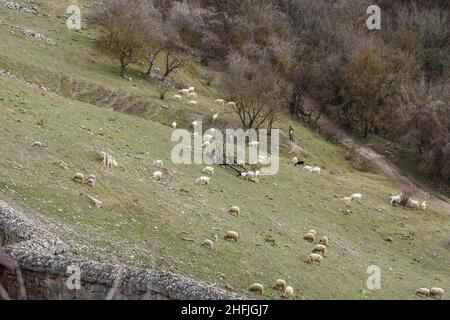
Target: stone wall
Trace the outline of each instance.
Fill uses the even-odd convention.
[[[4,202],[0,200],[0,236],[2,249],[18,261],[28,299],[73,299],[90,300],[105,299],[110,294],[114,293],[112,299],[141,300],[181,299],[186,300],[203,300],[244,299],[242,297],[205,283],[174,273],[158,270],[129,267],[91,261],[83,261],[70,258],[70,248],[59,239],[51,235],[38,231],[31,221],[26,218],[23,213],[10,207]],[[14,300],[21,297],[17,274],[3,271],[3,277],[0,273],[2,284]],[[67,284],[69,278],[74,272],[68,273],[68,267],[79,268],[81,288],[71,290]]]

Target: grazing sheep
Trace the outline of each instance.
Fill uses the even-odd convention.
[[[243,160],[239,160],[235,163],[239,166],[245,166],[245,161]]]
[[[175,129],[177,128],[177,123],[175,122],[174,121],[171,125],[172,128]]]
[[[173,99],[180,101],[181,101],[182,97],[183,96],[177,94],[173,96]]]
[[[426,288],[420,288],[416,290],[415,294],[419,296],[423,296],[428,297],[430,296],[430,290]]]
[[[390,201],[391,205],[400,205],[402,200],[403,193],[399,194],[401,195],[393,196],[391,196],[391,200]]]
[[[43,146],[42,142],[38,141],[34,141],[31,146],[35,147],[39,147],[39,148]]]
[[[210,175],[214,175],[214,168],[210,167],[206,167],[203,169],[203,173],[209,174]]]
[[[154,171],[153,178],[155,180],[160,181],[162,178],[163,173],[160,171],[156,171],[155,173]]]
[[[298,160],[298,158],[297,157],[293,157],[292,159],[292,163],[297,164]]]
[[[117,161],[110,155],[104,152],[101,153],[102,164],[110,168],[114,167],[112,166],[116,167],[118,166]]]
[[[317,167],[316,167],[312,169],[311,168],[311,173],[320,175],[321,173],[321,168]]]
[[[87,182],[88,186],[90,186],[92,188],[96,187],[95,186],[96,179],[94,178],[88,177]]]
[[[229,232],[225,235],[224,239],[230,241],[237,242],[239,239],[239,234],[237,232],[233,231],[227,231]]]
[[[430,297],[438,297],[439,299],[443,299],[443,297],[445,293],[445,292],[442,288],[438,288],[436,286],[435,288],[431,288],[430,291]]]
[[[212,118],[213,121],[217,121],[219,114],[214,114]]]
[[[307,262],[311,263],[316,262],[319,264],[323,261],[323,257],[319,254],[312,253],[308,256],[307,261]]]
[[[80,173],[76,173],[73,179],[75,182],[83,184],[81,183],[84,183],[85,179],[85,178],[84,174]]]
[[[247,291],[256,292],[260,295],[264,295],[264,287],[263,285],[258,283],[255,283],[249,287]]]
[[[251,171],[247,171],[245,177],[247,180],[252,181],[256,179],[256,175],[255,172]]]
[[[306,165],[305,161],[301,160],[300,160],[296,162],[295,164],[296,168],[298,166],[305,166]]]
[[[210,181],[210,177],[203,176],[199,178],[195,181],[195,183],[199,183],[199,182],[204,185],[209,185]]]
[[[187,96],[189,94],[189,90],[187,89],[183,89],[179,90],[179,93],[185,96]]]
[[[197,94],[194,92],[192,92],[188,94],[187,97],[193,99],[197,99]]]
[[[411,199],[409,199],[407,205],[407,206],[418,210],[420,209],[420,205],[418,201]]]
[[[228,101],[227,106],[230,107],[236,108],[236,103],[234,102],[229,102]]]
[[[190,102],[189,100],[187,104],[190,105],[196,105],[199,103],[195,100],[190,100]]]
[[[206,148],[207,147],[211,144],[210,141],[206,141],[202,144],[202,148]]]
[[[322,244],[319,244],[315,246],[312,252],[313,253],[319,253],[323,256],[326,256],[327,247],[326,246]]]
[[[213,248],[214,250],[214,242],[208,239],[207,239],[203,241],[202,246],[206,247],[212,250]]]
[[[186,90],[188,90],[188,93],[194,93],[195,91],[195,87],[190,87]]]
[[[308,241],[309,242],[314,242],[315,240],[315,234],[311,233],[307,233],[303,238],[303,239]]]
[[[320,239],[321,244],[325,245],[327,248],[329,245],[329,240],[327,236],[323,236],[325,237],[322,237],[321,241]]]
[[[362,201],[362,194],[356,193],[354,194],[353,194],[349,197],[354,201],[358,201],[360,204]]]
[[[285,280],[281,279],[277,279],[276,282],[276,287],[280,289],[284,292],[286,289],[287,284]]]
[[[240,208],[236,206],[232,206],[229,210],[229,213],[233,214],[237,216],[241,215],[240,214]]]
[[[294,291],[292,287],[290,286],[288,286],[284,291],[284,297],[285,299],[289,299],[293,297]]]
[[[89,179],[96,180],[96,176],[93,174],[92,174],[88,176],[88,181]]]
[[[157,167],[161,167],[161,169],[164,165],[163,161],[161,160],[154,160],[153,163],[153,165]]]
[[[312,166],[306,165],[302,168],[305,170],[311,171],[313,168]]]
[[[425,201],[423,201],[421,207],[422,205],[422,210],[425,211],[427,210],[427,202]]]
[[[317,234],[315,230],[313,229],[312,229],[307,232],[310,233],[311,233],[315,235]]]

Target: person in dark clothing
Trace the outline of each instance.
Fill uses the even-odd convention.
[[[289,140],[293,142],[294,140],[294,130],[292,126],[290,126],[289,131]]]

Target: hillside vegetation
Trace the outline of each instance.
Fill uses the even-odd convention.
[[[119,78],[119,65],[109,56],[98,49],[93,41],[98,35],[96,29],[66,30],[65,5],[58,1],[42,0],[36,5],[40,13],[36,16],[22,10],[12,10],[0,4],[0,68],[12,74],[0,76],[0,197],[18,203],[29,211],[32,218],[71,245],[77,256],[174,271],[212,283],[231,291],[243,294],[252,283],[259,282],[266,286],[265,298],[280,299],[280,292],[273,288],[276,279],[283,278],[295,288],[295,299],[415,299],[416,288],[437,286],[449,291],[450,235],[449,212],[436,212],[432,202],[426,212],[389,206],[389,195],[401,193],[401,185],[379,173],[357,171],[346,159],[349,150],[330,142],[283,112],[274,126],[286,132],[290,125],[295,128],[298,147],[283,140],[279,174],[273,177],[264,177],[259,184],[245,182],[229,169],[218,166],[209,186],[194,185],[194,181],[202,175],[203,165],[175,165],[170,162],[172,120],[187,128],[193,120],[208,119],[217,111],[214,100],[225,95],[215,84],[208,86],[192,69],[203,68],[196,64],[177,70],[171,77],[173,82],[185,86],[195,86],[199,96],[199,105],[194,107],[172,99],[174,86],[162,101],[154,84],[139,78],[140,65],[133,65],[128,74],[132,81]],[[304,233],[314,228],[320,237],[327,235],[331,242],[328,254],[320,267],[305,262],[314,245],[303,240]],[[382,269],[382,290],[370,291],[366,288],[367,268],[374,264]],[[294,155],[323,168],[322,176],[312,175],[289,162]],[[97,175],[97,183],[94,189],[72,182],[76,172]],[[14,26],[37,31],[56,41],[55,46],[27,37]],[[98,157],[101,150],[113,155],[121,167],[110,169],[103,167]],[[166,170],[161,183],[151,179],[154,169],[152,162],[157,159],[164,160]],[[363,204],[355,203],[347,207],[340,199],[356,192],[363,193]],[[234,127],[240,125],[233,112],[221,112],[222,120]],[[236,244],[222,239],[229,229],[239,232],[241,238]],[[220,237],[213,250],[204,249],[201,243],[216,234]],[[104,203],[101,208],[94,208],[86,195],[94,196]],[[237,217],[227,213],[232,204],[241,207],[241,215]],[[54,163],[59,160],[68,164],[65,170]],[[31,145],[40,140],[42,147]]]

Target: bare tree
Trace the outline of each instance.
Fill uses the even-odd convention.
[[[104,0],[101,5],[95,19],[104,29],[106,36],[101,39],[100,44],[110,51],[120,63],[120,74],[123,78],[130,64],[138,62],[143,58],[144,46],[145,41],[143,32],[145,24],[149,21],[148,3],[144,0]]]

